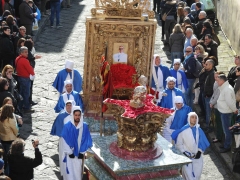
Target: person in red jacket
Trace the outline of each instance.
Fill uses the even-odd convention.
[[[33,110],[31,110],[29,100],[30,92],[31,80],[34,80],[35,76],[34,70],[32,66],[30,64],[28,58],[27,60],[28,54],[28,48],[24,46],[22,46],[19,51],[20,55],[16,58],[15,63],[16,70],[17,72],[19,87],[19,93],[22,95],[23,99],[19,104],[20,109],[24,109],[22,110],[26,113],[29,112],[33,112]]]

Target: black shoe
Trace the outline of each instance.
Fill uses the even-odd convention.
[[[32,101],[29,103],[33,106],[39,104],[36,102]]]
[[[226,148],[222,148],[222,150],[221,148],[219,152],[221,153],[225,153],[231,151],[231,148],[227,148],[226,150]]]
[[[219,145],[219,148],[224,149],[224,145]]]

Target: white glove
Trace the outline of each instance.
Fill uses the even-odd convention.
[[[30,73],[30,78],[29,76],[30,80],[34,81],[33,80],[35,79],[35,75],[31,75]]]

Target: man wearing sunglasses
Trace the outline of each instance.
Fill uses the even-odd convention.
[[[185,72],[187,79],[188,84],[188,88],[185,92],[184,94],[185,96],[186,104],[192,108],[193,108],[193,85],[195,81],[196,77],[195,78],[194,73],[196,69],[196,61],[194,57],[192,47],[190,46],[188,46],[185,51],[185,58],[183,64],[183,71]]]

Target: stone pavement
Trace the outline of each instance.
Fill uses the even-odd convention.
[[[42,30],[35,45],[38,54],[42,55],[41,59],[37,60],[35,70],[36,74],[36,78],[34,82],[34,95],[33,99],[39,102],[35,107],[34,105],[35,113],[31,114],[25,114],[23,118],[24,120],[24,124],[20,131],[22,138],[26,139],[25,155],[34,156],[33,148],[31,144],[31,140],[37,138],[41,141],[39,147],[43,155],[43,164],[35,169],[35,180],[53,180],[60,179],[58,156],[58,138],[50,135],[51,126],[57,114],[55,114],[53,109],[59,96],[52,86],[52,83],[58,71],[64,67],[65,59],[69,59],[75,61],[75,68],[83,74],[85,35],[85,22],[86,16],[90,15],[90,10],[94,5],[94,1],[82,0],[84,1],[74,0],[70,9],[65,9],[61,10],[61,23],[64,27],[60,29],[52,28],[51,29],[48,23]],[[208,180],[213,178],[220,179],[234,179],[229,172],[221,162],[216,154],[215,154],[210,147],[205,153],[203,174],[201,179]],[[169,63],[167,57],[170,53],[165,50],[162,41],[160,40],[161,34],[161,26],[158,26],[156,34],[157,34],[155,45],[155,53],[159,53],[164,59],[164,63]],[[225,63],[225,56],[228,52],[227,50],[222,58]],[[231,61],[230,54],[229,56],[229,62]]]

